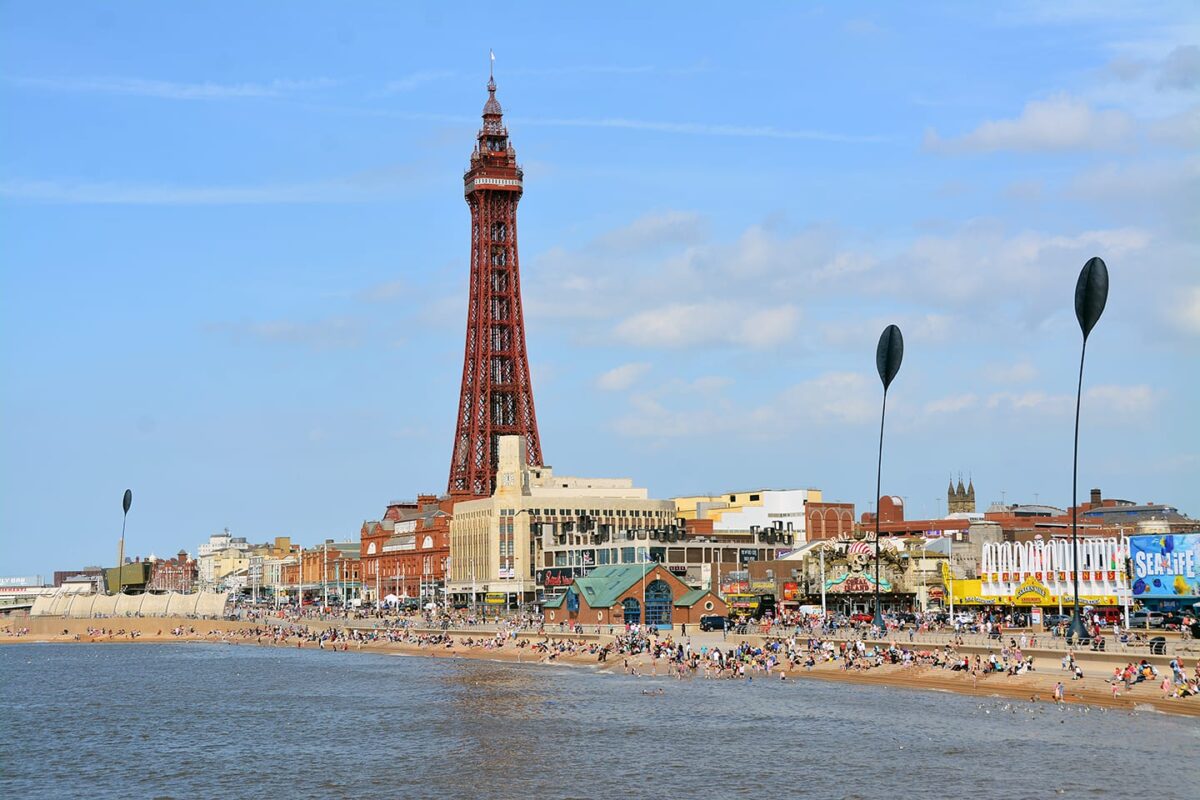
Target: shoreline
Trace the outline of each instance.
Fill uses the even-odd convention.
[[[269,627],[261,623],[221,620],[137,619],[47,620],[36,628],[51,628],[68,633],[31,630],[29,634],[15,635],[16,623],[0,630],[0,644],[133,644],[202,643],[313,650],[322,649],[334,654],[361,652],[417,658],[458,658],[526,665],[565,666],[620,674],[627,662],[640,678],[673,679],[670,665],[656,663],[645,653],[633,657],[611,652],[608,661],[600,662],[594,653],[562,653],[552,657],[510,644],[491,648],[461,643],[466,638],[485,640],[491,637],[452,631],[453,645],[424,645],[408,642],[338,642],[338,650],[306,641],[298,647],[295,635],[279,643],[268,637],[249,636],[244,632]],[[1014,677],[998,674],[982,676],[973,688],[969,674],[925,666],[886,665],[863,671],[843,671],[837,662],[820,662],[810,670],[802,667],[751,672],[754,679],[779,681],[781,671],[792,682],[813,679],[845,684],[868,685],[981,697],[1000,697],[1017,701],[1051,703],[1054,684],[1061,679],[1066,689],[1065,702],[1132,712],[1154,712],[1187,717],[1200,717],[1200,698],[1164,699],[1156,685],[1140,684],[1114,698],[1107,680],[1113,664],[1091,661],[1082,653],[1077,658],[1089,677],[1074,682],[1052,661],[1041,659],[1052,668]],[[136,637],[88,636],[89,626],[139,632]],[[705,678],[698,673],[681,681],[701,680],[736,681],[744,678]],[[182,625],[197,632],[176,636],[169,631]]]

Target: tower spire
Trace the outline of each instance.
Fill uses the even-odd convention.
[[[490,496],[494,490],[500,436],[517,435],[523,437],[528,464],[535,466],[543,465],[532,392],[522,309],[516,235],[516,208],[523,191],[523,176],[502,119],[502,109],[495,96],[494,72],[490,70],[482,124],[464,181],[464,193],[471,215],[470,289],[463,374],[448,488],[451,495]]]

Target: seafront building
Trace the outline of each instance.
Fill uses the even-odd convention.
[[[455,503],[450,528],[451,565],[448,592],[457,602],[482,599],[487,605],[506,606],[534,602],[561,594],[573,580],[601,567],[657,563],[691,588],[711,588],[723,571],[734,570],[752,560],[775,558],[796,546],[797,531],[784,529],[781,519],[774,526],[740,530],[716,530],[712,518],[695,519],[695,505],[689,506],[693,519],[681,518],[675,500],[655,500],[628,478],[585,478],[556,475],[551,467],[528,464],[521,437],[500,437],[496,492],[492,497]],[[762,509],[762,496],[747,502],[753,509]]]
[[[188,593],[195,590],[198,574],[198,564],[185,550],[181,550],[173,559],[156,559],[152,560],[150,579],[146,586],[146,591],[153,592],[172,592]]]
[[[356,604],[361,602],[362,586],[360,551],[360,542],[356,540],[337,541],[328,538],[323,544],[303,549],[298,556],[298,560],[285,559],[280,566],[283,581],[293,602],[299,597],[306,601],[333,602],[340,604]]]
[[[547,625],[562,624],[603,627],[610,626],[641,625],[668,630],[677,625],[699,624],[701,617],[712,614],[724,616],[728,613],[728,606],[718,594],[706,588],[694,588],[686,584],[658,563],[598,567],[586,576],[574,577],[564,592],[546,600],[543,606],[543,619]]]
[[[760,489],[713,496],[689,496],[673,498],[678,517],[685,520],[709,520],[713,531],[749,531],[763,529],[792,534],[793,541],[805,541],[808,504],[822,502],[822,492],[817,489],[799,489],[787,490]]]
[[[500,436],[495,493],[490,497],[456,503],[450,526],[450,574],[446,591],[457,600],[482,597],[487,604],[506,606],[537,601],[540,590],[569,584],[569,577],[599,565],[648,563],[650,530],[664,531],[677,524],[673,502],[649,499],[647,490],[624,478],[583,478],[555,475],[552,467],[529,465],[522,436]]]
[[[250,545],[244,537],[235,537],[226,529],[221,533],[211,535],[207,541],[200,544],[197,550],[198,576],[198,585],[201,590],[206,591],[214,590],[221,579],[229,572],[246,565],[239,562],[241,555],[250,551]]]
[[[415,501],[394,501],[388,504],[382,519],[365,521],[360,532],[360,557],[362,564],[363,599],[371,603],[390,596],[396,601],[412,601],[421,605],[443,601],[446,571],[450,555],[450,522],[455,500],[451,498],[426,494],[418,496]]]

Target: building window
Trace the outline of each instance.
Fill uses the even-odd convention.
[[[636,624],[640,624],[641,619],[640,604],[638,600],[634,598],[626,598],[622,604],[622,613],[624,623],[628,625]]]
[[[652,582],[645,588],[645,623],[649,626],[668,628],[672,626],[672,617],[673,599],[670,587],[666,582],[660,579]]]

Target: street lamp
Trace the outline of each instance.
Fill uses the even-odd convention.
[[[118,563],[117,567],[118,577],[118,585],[117,594],[121,593],[123,589],[123,573],[124,551],[124,544],[127,516],[131,506],[132,498],[132,494],[131,489],[126,489],[124,493],[122,502],[123,514],[122,530],[119,545]]]
[[[898,372],[903,358],[903,339],[900,329],[893,324],[886,327],[882,333],[878,343],[876,356],[877,370],[883,385],[883,398],[881,416],[880,438],[877,468],[877,476],[875,526],[875,610],[873,624],[882,632],[886,631],[886,625],[881,612],[881,604],[879,586],[880,540],[880,519],[881,505],[879,501],[881,489],[881,473],[883,438],[887,391],[892,381]]]
[[[1103,313],[1108,295],[1109,279],[1105,262],[1096,256],[1086,262],[1078,278],[1075,293],[1075,312],[1083,335],[1077,392],[1073,456],[1072,508],[1072,534],[1074,607],[1067,637],[1077,642],[1087,638],[1087,633],[1080,612],[1079,587],[1079,572],[1080,568],[1077,533],[1077,517],[1078,513],[1077,486],[1079,426],[1084,360],[1088,336]]]

